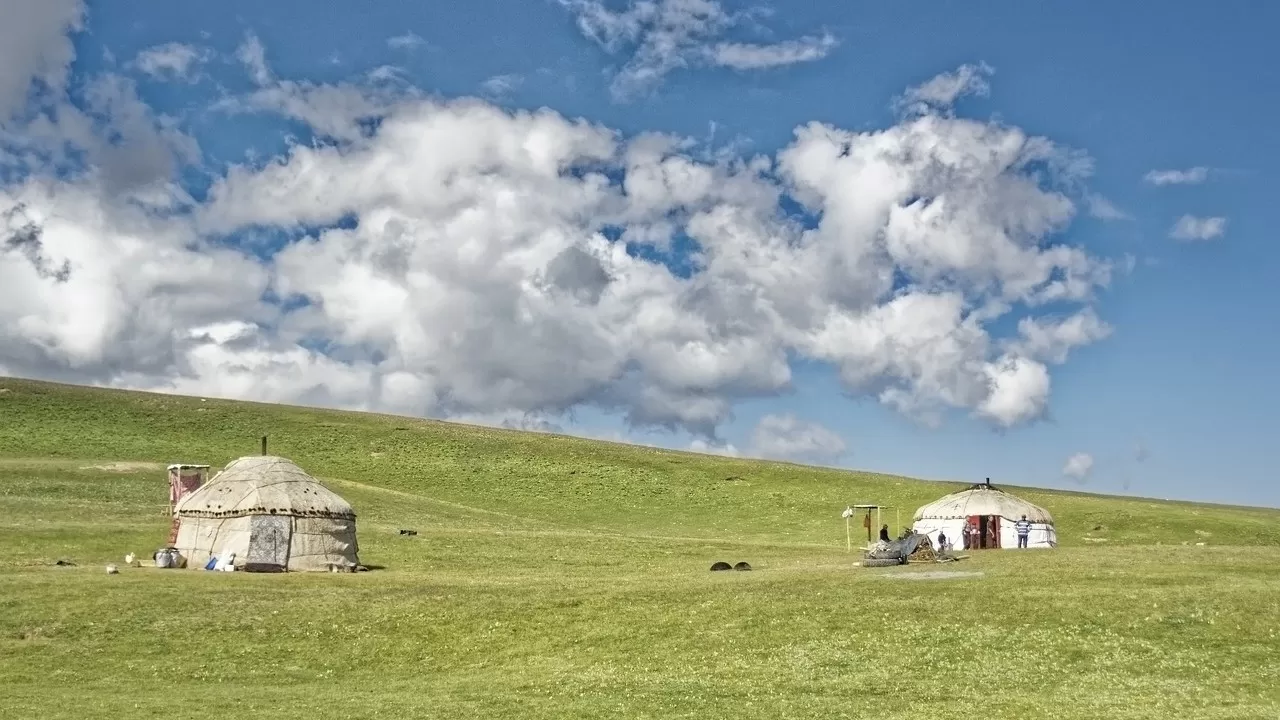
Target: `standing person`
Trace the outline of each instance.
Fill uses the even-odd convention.
[[[887,543],[891,541],[887,524],[884,524],[880,530],[879,536],[880,540]]]
[[[1031,528],[1031,524],[1027,519],[1027,517],[1024,513],[1019,521],[1015,522],[1015,527],[1018,539],[1018,548],[1027,548],[1029,533]]]
[[[947,538],[944,531],[940,530],[938,536],[938,552],[947,552]]]

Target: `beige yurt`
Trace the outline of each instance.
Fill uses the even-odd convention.
[[[1030,524],[1027,548],[1054,548],[1057,543],[1053,517],[1047,510],[992,485],[988,482],[973,485],[962,491],[947,495],[918,509],[913,518],[913,532],[929,536],[932,543],[937,547],[940,533],[945,534],[948,544],[955,549],[1017,549],[1018,542],[1015,524],[1024,516]]]
[[[234,553],[234,569],[260,572],[354,570],[359,563],[354,510],[347,502],[284,457],[252,456],[234,460],[199,489],[183,497],[174,508],[178,529],[175,547],[187,561],[187,568],[203,568],[213,558],[225,561]]]

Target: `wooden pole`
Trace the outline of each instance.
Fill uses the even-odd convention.
[[[847,548],[847,552],[851,552],[851,536],[850,517],[846,517],[846,530]]]

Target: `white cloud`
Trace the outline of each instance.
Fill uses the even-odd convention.
[[[482,89],[486,95],[495,98],[502,98],[507,96],[520,86],[524,80],[523,76],[516,74],[504,74],[491,77],[482,83]]]
[[[1195,167],[1185,170],[1151,170],[1144,177],[1145,182],[1158,186],[1177,184],[1200,184],[1207,180],[1209,173],[1209,167]]]
[[[411,31],[404,34],[388,38],[386,42],[389,48],[396,50],[404,50],[409,51],[424,47],[428,44],[424,39]]]
[[[249,112],[275,113],[304,122],[321,136],[343,140],[360,138],[366,131],[360,123],[387,113],[393,106],[419,94],[413,87],[406,87],[398,67],[380,66],[367,73],[368,86],[346,83],[318,84],[305,81],[277,80],[265,59],[265,51],[258,39],[250,32],[236,53],[259,88],[244,97],[227,97],[214,104],[213,109],[230,113]]]
[[[938,110],[948,111],[957,99],[966,95],[987,96],[990,92],[989,78],[995,71],[985,63],[962,65],[954,71],[942,73],[920,85],[909,88],[894,101],[894,106],[900,111],[909,114],[923,114]]]
[[[1169,232],[1169,236],[1173,239],[1183,241],[1206,241],[1215,239],[1224,235],[1227,227],[1227,217],[1198,217],[1190,215],[1184,215],[1175,222]]]
[[[1090,475],[1094,465],[1094,458],[1088,453],[1079,452],[1070,456],[1065,463],[1062,471],[1063,475],[1082,482]]]
[[[67,68],[74,55],[69,34],[79,31],[84,10],[80,3],[60,0],[38,3],[22,1],[0,4],[0,176],[8,176],[12,185],[37,174],[48,174],[50,166],[58,166],[63,175],[85,165],[114,199],[171,207],[186,195],[169,182],[177,169],[194,161],[200,152],[195,142],[175,127],[173,119],[158,117],[139,99],[133,81],[109,71],[78,79],[73,103],[67,85]]]
[[[1003,427],[1009,427],[1038,418],[1043,414],[1048,404],[1051,382],[1047,369],[1043,364],[1023,357],[1002,356],[997,362],[983,366],[989,382],[986,396],[977,404],[976,413]]]
[[[1108,324],[1100,320],[1092,308],[1087,308],[1069,317],[1059,320],[1044,318],[1023,318],[1018,325],[1020,339],[1011,344],[1020,354],[1055,364],[1065,363],[1071,349],[1095,343],[1109,336],[1113,330]]]
[[[273,81],[273,77],[267,65],[265,58],[265,49],[258,37],[250,31],[237,49],[236,54],[237,59],[242,63],[250,74],[251,79],[260,86],[268,85]]]
[[[834,462],[844,455],[847,449],[844,440],[836,433],[817,423],[801,420],[789,413],[781,415],[766,415],[758,421],[751,438],[751,453],[762,457],[786,460],[798,460],[816,462]]]
[[[1058,240],[1076,208],[1051,182],[1076,162],[1068,151],[1014,128],[933,114],[911,117],[885,129],[853,132],[818,123],[806,124],[777,156],[694,158],[685,139],[645,133],[634,137],[547,110],[510,112],[476,99],[440,100],[408,88],[278,81],[251,35],[240,56],[260,87],[239,103],[300,119],[332,141],[292,147],[280,157],[226,171],[199,204],[164,183],[141,184],[126,203],[107,180],[111,157],[103,153],[86,174],[66,176],[44,171],[0,188],[0,215],[6,219],[0,262],[0,372],[203,394],[517,422],[551,422],[583,404],[620,414],[635,426],[681,429],[718,448],[717,432],[743,399],[775,395],[790,388],[792,355],[833,364],[848,389],[914,416],[933,419],[955,409],[1006,427],[1042,416],[1051,394],[1047,363],[1097,336],[1045,318],[1013,340],[991,336],[990,323],[1017,308],[1031,319],[1044,302],[1092,304],[1094,289],[1110,282],[1110,265]],[[606,235],[611,226],[635,242],[662,245],[680,231],[699,246],[688,276],[633,255]],[[104,84],[102,106],[116,123],[168,138],[122,82]],[[262,228],[299,232],[307,232],[263,260],[227,246],[222,235]],[[785,215],[782,197],[802,203],[818,220],[808,230]],[[181,202],[191,213],[155,212],[166,203]]]
[[[611,54],[630,52],[630,57],[614,78],[610,88],[616,100],[627,100],[652,92],[674,70],[700,66],[718,66],[744,70],[755,70],[818,60],[829,54],[839,42],[829,33],[769,44],[716,41],[726,33],[760,12],[729,13],[717,0],[633,0],[625,11],[612,11],[599,0],[557,0],[574,14],[580,31]]]
[[[180,43],[173,42],[146,49],[139,53],[134,62],[135,66],[144,73],[156,79],[192,82],[197,78],[192,72],[194,66],[208,61],[212,56],[211,51]]]
[[[1090,215],[1095,218],[1107,221],[1132,219],[1129,214],[1120,209],[1104,197],[1100,195],[1090,193],[1086,197],[1086,201]]]
[[[820,36],[809,36],[768,45],[745,43],[718,43],[713,50],[713,64],[740,70],[749,70],[769,68],[819,60],[827,56],[839,43],[833,35],[828,33]]]
[[[14,113],[24,108],[34,80],[49,87],[55,94],[60,93],[65,85],[67,70],[76,55],[68,33],[81,28],[84,15],[84,6],[80,0],[5,0],[0,6],[0,130]]]

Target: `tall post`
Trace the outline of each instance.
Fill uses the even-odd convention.
[[[266,456],[267,454],[267,443],[268,439],[265,434],[261,439],[261,455]]]
[[[846,524],[846,530],[847,548],[847,552],[851,552],[851,537],[850,516],[845,516]]]

